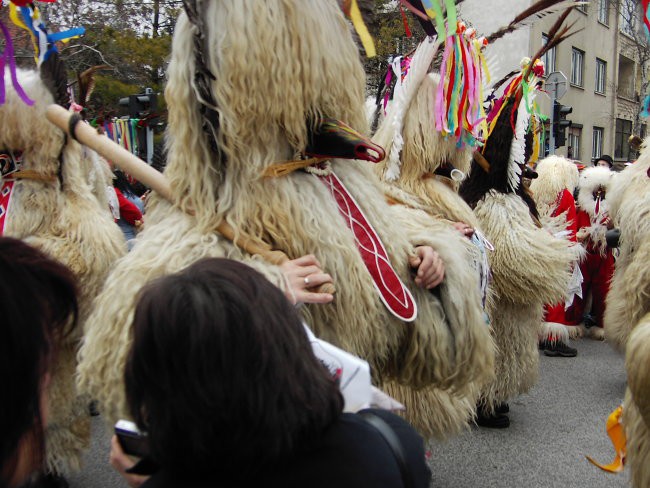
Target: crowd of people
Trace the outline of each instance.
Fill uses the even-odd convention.
[[[609,156],[582,170],[567,158],[540,155],[543,117],[534,101],[544,81],[543,50],[500,81],[489,100],[481,99],[484,39],[463,25],[448,1],[443,19],[427,16],[421,1],[408,2],[427,32],[445,30],[438,38],[428,35],[407,59],[394,61],[395,82],[385,87],[387,106],[375,111],[376,131],[369,137],[363,67],[349,21],[351,3],[328,0],[271,0],[240,3],[187,0],[175,28],[165,94],[170,117],[166,137],[167,163],[162,177],[150,183],[152,193],[144,206],[115,158],[111,172],[103,157],[77,143],[72,118],[69,137],[45,119],[48,104],[66,104],[45,80],[64,72],[52,55],[36,71],[17,70],[16,79],[36,101],[29,109],[14,85],[6,82],[7,100],[0,108],[0,142],[15,165],[2,173],[3,212],[0,219],[0,277],[2,325],[0,383],[13,397],[0,421],[0,487],[65,486],[65,474],[78,468],[89,440],[88,404],[92,400],[108,425],[131,418],[148,446],[136,461],[118,436],[111,443],[111,465],[134,487],[274,486],[427,487],[432,479],[425,458],[425,441],[451,437],[474,423],[488,428],[508,428],[510,401],[533,388],[538,378],[540,350],[550,357],[575,357],[570,341],[584,335],[610,341],[636,355],[628,364],[630,387],[625,405],[634,483],[647,487],[650,460],[647,375],[638,371],[646,353],[650,281],[644,262],[646,223],[630,228],[628,218],[640,209],[629,202],[629,188],[648,189],[650,157],[644,156],[615,178]],[[341,392],[340,371],[325,366],[314,354],[305,325],[317,336],[368,362],[375,385],[392,397],[348,412]],[[616,226],[621,230],[617,252],[606,235]],[[447,72],[456,72],[456,84],[444,79]],[[558,33],[572,8],[555,25]]]

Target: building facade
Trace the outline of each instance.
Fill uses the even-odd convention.
[[[572,29],[579,31],[543,56],[547,75],[553,72],[561,72],[567,77],[566,92],[559,100],[561,104],[573,108],[567,117],[573,124],[567,131],[566,145],[555,149],[556,153],[588,164],[603,154],[610,154],[619,166],[637,156],[629,147],[628,138],[633,133],[645,135],[645,121],[639,116],[647,87],[648,49],[640,15],[640,0],[591,0],[590,4],[577,7],[567,20],[575,23]],[[488,48],[488,56],[496,56],[499,65],[492,77],[498,79],[518,66],[522,58],[535,54],[546,41],[549,29],[557,19],[557,15],[551,15],[498,41]],[[462,17],[472,24],[482,33],[489,33],[508,23],[515,15],[535,2],[528,0],[465,0],[460,6]],[[549,85],[546,89],[550,96],[540,96],[539,103],[542,111],[550,117],[552,108],[551,95],[553,87]]]

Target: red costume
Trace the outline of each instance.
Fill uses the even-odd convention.
[[[578,199],[579,209],[577,216],[578,232],[578,238],[583,244],[587,252],[580,266],[583,277],[582,290],[582,298],[577,297],[569,311],[570,318],[577,324],[582,323],[589,292],[592,297],[591,315],[597,327],[603,328],[603,316],[605,309],[605,302],[614,270],[614,259],[611,249],[607,247],[605,237],[609,217],[605,195],[612,173],[606,168],[589,168],[582,173],[579,185],[579,195]]]
[[[566,214],[566,230],[568,233],[567,238],[573,242],[576,242],[576,235],[578,229],[576,215],[576,207],[574,198],[568,190],[564,188],[558,196],[557,205],[550,217],[557,217],[563,214]],[[547,322],[553,322],[568,325],[576,325],[567,314],[565,308],[565,302],[561,301],[553,305],[545,305],[544,310],[544,320]]]

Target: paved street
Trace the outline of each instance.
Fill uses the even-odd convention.
[[[575,358],[549,358],[542,355],[540,381],[533,391],[511,403],[511,427],[505,430],[472,429],[447,443],[430,445],[434,487],[455,488],[491,487],[510,488],[571,488],[575,487],[604,488],[628,487],[628,473],[613,475],[602,472],[587,462],[584,456],[588,454],[601,462],[609,463],[614,457],[613,449],[605,433],[605,422],[608,414],[622,402],[625,387],[624,362],[622,357],[606,344],[584,339],[576,343],[580,354]],[[126,486],[107,464],[109,441],[100,419],[94,419],[94,434],[92,448],[88,454],[84,471],[70,479],[72,488],[105,488]]]

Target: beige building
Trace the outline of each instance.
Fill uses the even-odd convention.
[[[646,87],[642,86],[641,63],[648,65],[648,50],[639,13],[639,0],[593,0],[587,5],[579,7],[569,15],[569,22],[576,22],[573,29],[580,31],[549,52],[544,58],[547,73],[561,71],[567,78],[567,93],[558,101],[563,105],[572,107],[572,113],[566,117],[574,123],[567,131],[566,146],[556,149],[556,154],[568,156],[587,164],[602,154],[609,154],[620,164],[636,156],[629,149],[627,140],[635,128],[644,135],[646,126],[638,116]],[[546,34],[557,18],[554,14],[497,42],[488,48],[488,54],[498,58],[498,68],[492,77],[497,79],[518,66],[522,58],[534,54],[546,42]],[[460,6],[462,17],[474,25],[482,33],[489,33],[506,24],[517,14],[533,3],[529,0],[465,0]],[[542,111],[551,117],[551,97],[541,96],[539,100]]]

